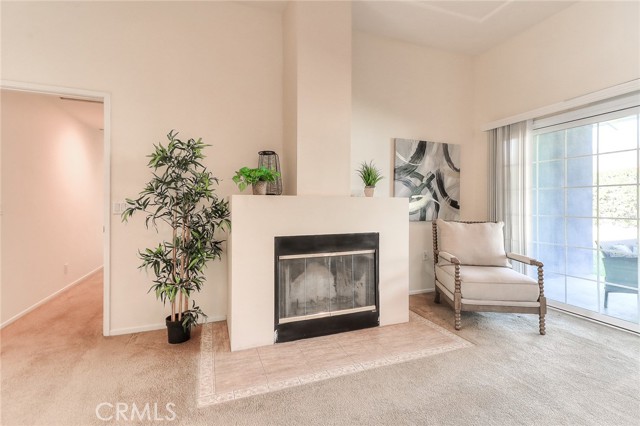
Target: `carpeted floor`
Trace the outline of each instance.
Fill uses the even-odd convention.
[[[547,336],[540,336],[537,331],[537,317],[513,314],[463,314],[460,336],[473,343],[473,347],[207,407],[198,408],[196,398],[200,340],[200,330],[195,330],[191,341],[181,345],[167,346],[164,330],[127,336],[101,337],[101,285],[100,276],[96,276],[2,330],[2,379],[1,424],[6,425],[181,424],[188,425],[385,425],[636,425],[640,414],[640,337],[552,311],[547,318]],[[410,297],[411,310],[452,331],[453,315],[447,305],[433,305],[431,294]],[[131,419],[133,404],[143,420]],[[115,422],[118,408],[122,413],[120,420]]]

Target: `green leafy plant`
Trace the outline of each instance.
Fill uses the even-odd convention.
[[[384,178],[381,174],[381,171],[374,166],[373,161],[368,162],[370,163],[364,162],[362,163],[359,169],[356,170],[365,185],[371,187],[375,187],[378,182]]]
[[[260,181],[271,182],[275,182],[280,173],[274,170],[265,167],[253,168],[243,167],[238,170],[232,179],[238,186],[242,192],[247,186],[252,185]]]
[[[165,147],[161,144],[155,145],[148,164],[152,171],[153,177],[136,199],[126,199],[127,206],[122,215],[122,221],[126,222],[136,212],[146,212],[145,227],[152,227],[158,232],[158,222],[163,222],[171,228],[171,239],[160,242],[157,247],[144,249],[138,252],[142,262],[140,268],[153,271],[155,278],[149,292],[153,291],[158,299],[171,305],[171,321],[181,321],[185,330],[198,323],[199,316],[206,316],[195,302],[189,307],[189,301],[194,291],[199,292],[205,280],[204,270],[208,262],[221,257],[223,240],[216,238],[217,231],[230,229],[228,202],[219,198],[212,187],[219,182],[200,162],[205,158],[202,152],[207,145],[200,140],[189,139],[186,143],[177,138],[178,133],[173,129],[167,136],[169,144]]]

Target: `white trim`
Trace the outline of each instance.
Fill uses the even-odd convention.
[[[0,80],[0,87],[7,89],[35,93],[58,95],[65,95],[85,98],[91,100],[102,100],[105,96],[109,96],[109,94],[105,92],[100,92],[74,88],[44,85],[33,83],[22,82],[6,80]]]
[[[145,332],[158,330],[166,328],[166,323],[155,323],[141,326],[120,328],[115,329],[111,329],[111,336],[132,334],[135,333]],[[201,325],[208,323],[222,321],[226,320],[226,316],[222,315],[223,316],[208,317],[206,322]]]
[[[533,127],[531,134],[535,136],[542,134],[593,124],[613,120],[624,117],[626,117],[640,113],[640,106],[634,106],[635,107],[630,107],[620,110],[615,110],[597,115],[593,116],[588,116],[584,118],[572,120],[544,127],[537,128]],[[640,105],[640,93],[638,93],[639,98],[638,99]],[[592,155],[597,155],[597,153],[593,153]]]
[[[607,99],[640,90],[640,79],[634,79],[634,80],[581,96],[519,114],[485,124],[481,128],[482,131],[486,131],[512,124],[564,111]]]
[[[166,328],[166,325],[163,323],[157,323],[155,324],[151,324],[142,326],[130,327],[111,329],[110,332],[110,336],[123,335],[152,331],[158,330]]]
[[[583,319],[623,331],[635,334],[640,334],[640,325],[630,322],[621,320],[571,305],[566,304],[547,298],[547,306],[552,309]]]
[[[203,323],[210,323],[214,322],[225,321],[227,320],[227,316],[225,315],[220,315],[216,316],[208,316],[206,321]]]
[[[9,319],[0,325],[0,329],[1,329],[16,321],[27,314],[31,312],[42,305],[50,301],[73,287],[77,285],[92,275],[98,273],[103,267],[102,265],[88,273],[48,296]]]
[[[0,87],[12,90],[55,95],[64,95],[102,101],[104,110],[104,121],[103,144],[104,156],[103,161],[104,185],[103,190],[104,194],[103,219],[104,224],[103,247],[103,336],[110,336],[110,324],[110,244],[111,226],[110,206],[111,188],[110,182],[111,160],[111,93],[74,88],[44,85],[39,84],[6,80],[0,80]]]
[[[431,288],[427,289],[410,290],[408,295],[414,295],[426,293],[430,293],[435,291],[435,288]]]
[[[109,266],[104,270],[103,281],[103,335],[107,336],[111,335],[110,308],[110,288],[111,280],[110,267],[111,263],[110,259],[111,237],[111,184],[111,114],[111,98],[110,94],[104,94],[103,98],[104,120],[104,130],[103,134],[104,140],[103,145],[104,149],[103,168],[104,179],[103,194],[103,215],[104,219],[103,242],[103,258],[104,264]]]
[[[560,126],[563,128],[576,127],[589,123],[611,120],[614,117],[622,117],[636,113],[640,104],[640,91],[639,91],[600,102],[565,112],[552,115],[533,120],[532,128],[534,132],[542,130],[547,132]]]

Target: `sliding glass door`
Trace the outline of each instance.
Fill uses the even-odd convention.
[[[638,213],[640,148],[639,141],[639,109],[635,107],[541,128],[534,131],[530,146],[530,196],[528,224],[529,252],[545,264],[545,291],[550,304],[638,331],[640,320],[638,285],[638,259],[639,217]]]

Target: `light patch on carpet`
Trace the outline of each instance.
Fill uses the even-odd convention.
[[[197,402],[202,407],[342,376],[376,368],[418,359],[472,346],[473,344],[411,311],[408,323],[378,327],[234,352],[215,352],[214,347],[213,324],[205,324],[202,329]]]

